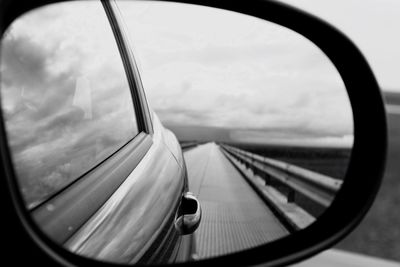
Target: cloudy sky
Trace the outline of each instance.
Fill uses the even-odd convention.
[[[149,102],[165,125],[208,126],[231,129],[230,139],[240,141],[297,145],[351,146],[353,139],[352,113],[345,88],[335,68],[320,50],[302,36],[276,25],[244,15],[208,8],[180,4],[131,2],[119,3],[138,62]],[[99,2],[91,1],[57,4],[31,13],[14,23],[2,43],[1,80],[2,105],[14,162],[27,202],[31,206],[85,172],[133,137],[137,131],[125,75],[112,33]]]
[[[315,15],[327,21],[339,29],[344,33],[358,46],[365,56],[371,66],[382,89],[382,90],[400,92],[400,77],[399,73],[400,67],[400,1],[396,0],[327,0],[323,1],[317,0],[280,0],[280,1],[297,7]]]
[[[336,70],[327,58],[317,47],[300,35],[277,25],[244,15],[210,8],[179,4],[164,3],[122,2],[118,3],[128,29],[142,73],[142,78],[150,103],[165,124],[203,125],[239,129],[234,132],[234,137],[242,140],[258,142],[282,142],[325,145],[352,144],[352,114],[344,86]]]
[[[2,43],[1,72],[2,76],[1,85],[2,102],[9,142],[18,178],[28,206],[32,207],[36,204],[90,169],[135,136],[138,132],[126,77],[119,53],[109,24],[100,3],[92,2],[89,8],[78,3],[51,6],[29,14],[14,23]]]

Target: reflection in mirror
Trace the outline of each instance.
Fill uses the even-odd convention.
[[[138,133],[132,104],[128,101],[130,97],[128,82],[109,23],[100,4],[94,5],[88,10],[79,5],[64,4],[59,6],[51,6],[32,13],[14,22],[2,42],[2,97],[3,115],[7,129],[9,143],[24,198],[29,209],[35,207],[107,157]],[[86,12],[87,16],[78,17],[74,12]]]
[[[299,34],[275,24],[238,13],[191,5],[156,2],[124,1],[108,5],[88,1],[57,4],[38,9],[16,20],[3,37],[1,49],[1,104],[14,171],[27,209],[50,238],[75,253],[106,261],[125,263],[156,263],[203,259],[232,253],[272,242],[311,225],[332,203],[344,180],[353,144],[353,128],[352,111],[343,81],[332,63],[316,46]],[[55,216],[53,210],[60,208],[59,215],[63,213],[60,196],[67,195],[95,173],[99,182],[103,173],[96,171],[112,159],[143,130],[138,122],[145,112],[137,107],[131,95],[139,94],[142,85],[149,104],[154,131],[151,148],[131,173],[92,213],[71,209],[75,224],[50,217],[51,222],[65,224],[66,233],[55,226],[41,226],[37,214],[47,211],[47,217]],[[126,35],[122,41],[133,53],[136,60],[127,64],[121,59],[128,57],[117,43],[103,7],[117,16],[117,26]],[[194,225],[199,225],[194,234],[184,235],[174,228],[174,215],[196,214]],[[186,178],[194,198],[192,202],[182,201],[182,189],[168,190],[176,180],[181,188]],[[164,213],[145,222],[139,219],[155,210],[172,213]],[[91,206],[98,197],[92,192],[80,189],[79,193],[90,200]],[[161,208],[156,200],[173,199],[177,206]],[[158,164],[164,164],[155,177],[145,173],[146,168],[158,170]],[[157,180],[171,181],[160,189]],[[136,85],[129,83],[130,75],[135,75]],[[177,175],[187,168],[187,178]],[[112,165],[117,173],[121,167]],[[75,199],[69,199],[69,206]]]

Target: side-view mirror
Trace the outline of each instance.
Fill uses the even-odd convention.
[[[379,187],[385,163],[387,137],[385,111],[379,87],[367,62],[355,45],[339,31],[318,18],[281,3],[267,0],[243,1],[220,0],[132,1],[70,1],[28,0],[0,2],[1,49],[0,54],[0,95],[1,201],[6,217],[3,228],[10,234],[5,241],[4,261],[19,263],[102,266],[128,264],[257,265],[274,266],[291,264],[311,256],[335,244],[355,228],[370,208]]]

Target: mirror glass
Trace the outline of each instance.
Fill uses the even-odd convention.
[[[27,210],[51,240],[75,253],[101,260],[122,263],[161,263],[203,259],[237,252],[275,241],[311,225],[331,204],[344,181],[353,145],[353,115],[345,86],[337,70],[324,53],[310,41],[289,29],[254,17],[219,9],[183,4],[144,1],[88,2],[79,1],[54,4],[32,11],[15,20],[4,34],[1,43],[1,110],[14,174]],[[164,198],[179,204],[184,190],[191,191],[201,205],[201,221],[194,233],[182,235],[174,227],[173,218],[165,215],[171,208],[161,206]],[[152,143],[129,174],[121,174],[123,159],[140,154],[139,149],[123,150],[144,136]],[[122,180],[102,203],[93,190],[114,178]],[[149,120],[153,130],[143,124],[147,105],[151,113]],[[75,212],[78,197],[89,204]],[[146,168],[158,170],[156,177],[145,173]],[[60,219],[68,213],[67,219],[80,222],[73,224]],[[173,183],[179,183],[180,190],[169,190]],[[194,214],[198,207],[185,208]],[[169,181],[162,186],[158,186],[158,180]],[[89,212],[94,203],[99,207]],[[82,187],[86,180],[91,186]]]

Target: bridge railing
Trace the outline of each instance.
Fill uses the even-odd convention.
[[[199,143],[198,142],[190,141],[188,142],[181,142],[180,145],[183,151],[185,151],[192,148],[196,147]]]
[[[284,162],[255,154],[232,146],[224,145],[220,145],[223,150],[233,157],[247,168],[252,170],[254,174],[262,178],[266,185],[277,188],[281,193],[284,192],[287,198],[288,203],[294,202],[312,216],[315,217],[321,214],[331,203],[342,184],[341,180],[318,173]]]

